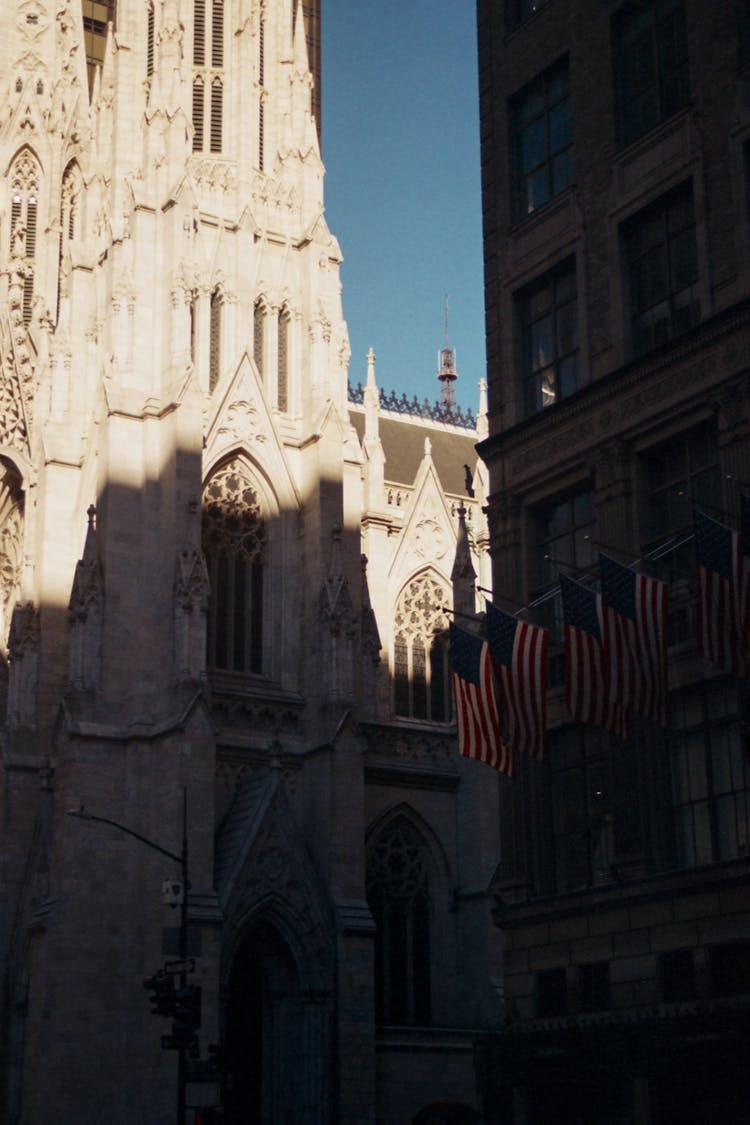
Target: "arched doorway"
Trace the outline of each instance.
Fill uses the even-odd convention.
[[[227,1121],[233,1125],[262,1125],[276,1121],[294,1122],[303,1097],[300,1085],[302,1078],[300,1028],[302,1008],[298,976],[288,947],[275,927],[267,923],[258,923],[252,927],[239,946],[232,961],[225,996],[226,1089],[224,1099]]]

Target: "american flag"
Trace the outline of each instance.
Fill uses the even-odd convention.
[[[742,618],[747,605],[742,588],[747,585],[747,575],[750,565],[742,566],[740,547],[740,535],[695,508],[694,520],[697,575],[697,628],[698,648],[707,659],[723,670],[741,674],[744,664]]]
[[[623,739],[629,736],[628,713],[621,705],[608,701],[606,672],[602,639],[602,600],[599,594],[562,574],[560,580],[563,611],[565,647],[566,695],[569,710],[574,720],[599,726]]]
[[[450,650],[459,750],[462,755],[485,762],[512,778],[513,764],[510,748],[503,742],[492,667],[487,641],[451,623],[449,628]]]
[[[487,602],[487,624],[489,645],[500,686],[500,692],[507,729],[507,740],[514,751],[523,751],[536,758],[543,758],[546,744],[546,691],[548,630],[517,619]]]
[[[667,727],[668,720],[667,643],[666,635],[667,613],[667,584],[659,580],[640,574],[600,554],[603,622],[602,632],[609,701]]]

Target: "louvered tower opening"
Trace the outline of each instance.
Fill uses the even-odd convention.
[[[194,0],[193,43],[193,86],[192,105],[194,129],[192,147],[194,152],[206,152],[219,155],[223,149],[223,110],[225,78],[224,73],[224,0]]]

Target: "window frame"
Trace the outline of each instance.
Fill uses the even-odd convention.
[[[683,0],[652,0],[649,5],[635,4],[628,0],[613,17],[612,34],[616,96],[618,137],[621,147],[627,147],[689,105],[690,101],[689,65],[685,14]],[[667,52],[664,48],[663,30],[667,23],[676,13],[681,23],[680,29],[684,50],[678,65],[668,69],[666,62]],[[651,60],[652,81],[635,95],[627,96],[624,88],[627,70],[631,63],[632,51],[632,68],[642,70],[645,58]],[[628,108],[650,91],[654,94],[654,111],[652,116],[636,125],[628,122]],[[679,88],[673,105],[666,86],[676,75]],[[650,16],[650,24],[639,31],[637,25],[639,20],[646,22]]]
[[[595,544],[598,533],[596,498],[592,482],[584,479],[564,492],[536,504],[529,512],[528,536],[530,549],[527,554],[530,566],[528,577],[529,599],[534,608],[534,622],[550,630],[548,685],[552,690],[564,683],[565,658],[563,648],[564,634],[562,608],[558,571],[555,562],[562,563],[566,574],[575,578],[582,569],[595,566]],[[553,528],[553,514],[567,508],[571,517]],[[553,553],[555,544],[566,542],[568,546],[563,555]],[[588,513],[576,513],[576,506],[583,503],[588,504]]]
[[[638,358],[659,347],[669,344],[699,324],[702,318],[698,220],[692,180],[687,180],[652,201],[628,218],[621,226],[622,261],[627,293],[628,335],[632,358]],[[665,309],[667,316],[647,322],[659,309]],[[664,282],[657,291],[655,281],[661,276]],[[682,299],[686,293],[690,299],[686,305]],[[649,241],[649,230],[656,234]],[[688,246],[687,237],[691,233],[692,237]],[[685,214],[680,222],[680,210]]]
[[[434,925],[435,879],[430,848],[423,835],[408,816],[401,812],[380,829],[368,845],[366,867],[366,898],[375,923],[375,997],[376,1021],[381,1026],[430,1026],[432,1022],[432,963],[436,934]],[[393,842],[400,843],[401,850],[407,853],[392,863]],[[394,966],[401,977],[394,981]],[[406,885],[411,874],[412,888]]]
[[[689,869],[750,856],[750,767],[743,748],[736,690],[730,678],[722,677],[672,692],[670,699],[670,728],[667,739],[675,867]],[[734,847],[730,823],[721,813],[731,807],[734,813]],[[721,710],[713,702],[721,694]]]
[[[437,571],[428,568],[412,576],[402,587],[396,600],[393,622],[392,661],[392,713],[395,719],[447,725],[453,721],[452,699],[448,653],[448,630],[442,612],[442,606],[450,603],[448,588]],[[439,605],[429,607],[433,625],[428,622],[426,617],[420,622],[415,622],[413,612],[408,610],[407,599],[420,584],[425,585],[428,581],[433,583],[433,591],[439,591]],[[432,627],[440,620],[441,628]],[[424,590],[418,597],[428,597]]]
[[[532,417],[576,393],[580,388],[582,355],[580,347],[578,283],[575,256],[565,259],[527,284],[513,295],[519,334],[518,341],[522,407],[523,417]],[[550,353],[540,361],[540,349],[543,344],[542,326],[545,321],[550,321],[547,333]],[[549,299],[543,304],[545,293]],[[572,362],[572,369],[566,368]]]
[[[641,556],[649,558],[649,572],[671,585],[668,612],[668,645],[692,643],[695,633],[695,603],[697,586],[693,532],[693,505],[697,504],[709,512],[721,507],[721,477],[718,435],[715,420],[708,420],[692,426],[640,451],[638,461],[640,492],[639,519]]]
[[[510,132],[511,210],[513,221],[520,222],[534,214],[575,183],[570,67],[568,55],[564,55],[514,94],[510,99],[508,116]],[[536,142],[544,151],[543,159],[539,151],[537,162],[525,167],[527,160],[533,159],[534,131],[538,133]],[[528,195],[533,177],[545,198]],[[561,126],[560,147],[553,147],[555,130]],[[556,186],[556,169],[564,168],[563,181]]]
[[[646,843],[646,828],[642,797],[644,781],[636,742],[624,743],[596,727],[579,723],[571,723],[550,732],[548,762],[543,791],[543,807],[538,811],[544,826],[539,848],[538,895],[567,894],[612,883],[619,864],[642,859]]]
[[[204,485],[202,501],[202,545],[211,588],[206,629],[206,663],[209,674],[268,675],[269,654],[266,650],[268,630],[267,623],[268,596],[266,571],[272,574],[266,505],[259,483],[242,457],[233,457],[215,467]],[[242,515],[241,504],[249,500],[251,519],[245,528],[237,527]],[[240,619],[237,614],[238,597],[246,611]],[[229,484],[228,494],[222,485],[226,480]],[[237,560],[241,558],[243,567],[238,571]],[[211,515],[211,507],[219,510]],[[250,537],[255,541],[248,546]]]

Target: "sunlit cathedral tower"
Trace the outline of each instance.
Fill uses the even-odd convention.
[[[349,344],[341,306],[338,244],[325,223],[320,145],[320,0],[16,0],[0,5],[0,627],[4,706],[1,800],[2,1103],[7,1125],[169,1125],[220,1101],[237,1121],[367,1124],[405,1120],[432,1096],[472,1099],[470,1032],[495,1017],[488,896],[496,856],[494,791],[476,764],[455,759],[444,642],[445,606],[475,612],[475,574],[486,574],[485,478],[472,449],[476,435],[447,420],[397,425],[379,405],[372,359],[362,411],[348,403]],[[200,1055],[220,1041],[225,1049],[222,1088],[191,1060],[160,1048],[171,1024],[150,1015],[142,981],[182,955],[180,860],[188,865],[187,952],[196,961],[186,983],[202,988]],[[381,1031],[388,1022],[413,1029],[403,1040]],[[176,1081],[189,1108],[175,1116]]]

